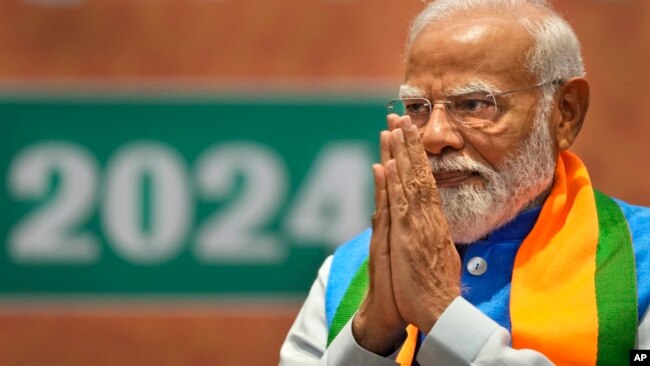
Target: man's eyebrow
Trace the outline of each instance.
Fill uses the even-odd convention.
[[[404,84],[400,86],[399,91],[399,97],[402,98],[426,98],[426,93],[421,89],[417,87],[406,85]]]
[[[500,93],[501,91],[499,88],[483,80],[474,80],[464,84],[455,86],[448,89],[443,94],[449,96],[454,95],[459,95],[473,93]],[[404,84],[399,87],[399,98],[426,98],[426,93],[421,88]]]
[[[474,80],[462,85],[455,86],[445,91],[444,95],[459,95],[471,93],[492,93],[494,94],[502,92],[499,88],[485,81],[481,80]]]

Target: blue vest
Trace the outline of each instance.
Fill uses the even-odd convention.
[[[511,331],[509,305],[512,271],[516,254],[524,239],[532,229],[542,208],[537,208],[521,213],[511,222],[496,230],[486,238],[467,246],[458,247],[463,262],[461,279],[463,292],[462,296],[488,316],[510,332]],[[339,248],[335,252],[327,284],[325,298],[326,319],[329,328],[336,311],[355,273],[363,261],[367,258],[371,233],[370,228]],[[639,321],[650,304],[650,208],[635,206],[616,200],[623,212],[629,225],[635,256],[639,313]],[[480,275],[473,275],[467,270],[468,262],[477,256],[487,262],[487,271]]]

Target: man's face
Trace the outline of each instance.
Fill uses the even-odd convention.
[[[423,145],[430,158],[433,172],[439,188],[454,240],[458,242],[471,242],[504,224],[548,187],[552,178],[555,159],[555,149],[548,128],[549,105],[544,112],[540,98],[540,89],[530,89],[496,98],[499,109],[492,123],[478,127],[468,126],[454,120],[444,109],[443,104],[436,104],[427,124],[421,130]],[[447,95],[481,86],[506,91],[534,85],[540,82],[525,68],[525,57],[534,40],[514,19],[484,15],[460,20],[456,18],[430,25],[423,30],[413,44],[407,62],[405,86],[401,89],[407,92],[409,97],[422,97],[431,100],[442,100]]]

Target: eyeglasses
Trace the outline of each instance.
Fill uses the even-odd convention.
[[[404,98],[391,100],[386,106],[388,114],[397,114],[400,116],[409,116],[413,124],[420,128],[425,126],[428,122],[434,104],[444,104],[447,111],[453,119],[463,124],[470,125],[478,125],[493,121],[499,110],[496,97],[540,87],[552,84],[560,84],[563,80],[553,80],[539,83],[534,85],[504,92],[494,93],[480,91],[447,96],[442,100],[438,100],[430,101],[425,98]]]

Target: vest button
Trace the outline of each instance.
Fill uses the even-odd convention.
[[[488,265],[487,264],[487,263],[483,258],[479,257],[473,257],[468,261],[467,265],[467,269],[469,273],[475,276],[479,276],[484,274],[487,270]]]

